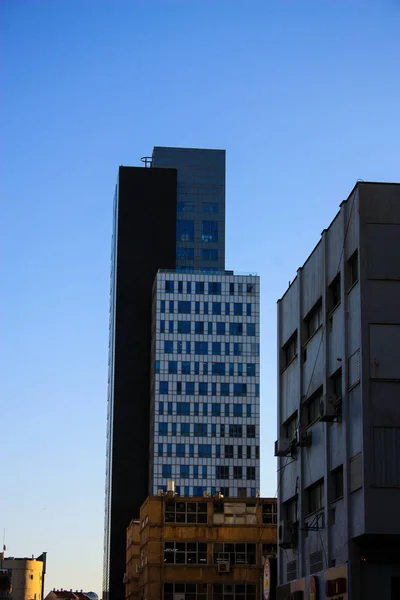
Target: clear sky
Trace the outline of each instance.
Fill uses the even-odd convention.
[[[261,0],[25,0],[1,0],[1,108],[2,304],[0,446],[1,450],[0,533],[5,526],[8,555],[23,556],[49,551],[46,590],[55,587],[101,590],[103,527],[110,246],[113,190],[119,165],[138,165],[141,156],[150,154],[154,145],[223,148],[227,149],[227,268],[257,272],[262,279],[262,495],[275,495],[276,481],[273,443],[276,437],[276,303],[358,179],[399,181],[400,151],[400,0]]]

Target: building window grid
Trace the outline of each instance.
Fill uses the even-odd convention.
[[[197,542],[180,542],[173,541],[169,542],[164,542],[164,564],[207,564],[207,543]]]

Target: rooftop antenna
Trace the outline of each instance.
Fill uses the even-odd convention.
[[[5,537],[5,527],[3,530],[3,552],[7,551],[6,550]]]

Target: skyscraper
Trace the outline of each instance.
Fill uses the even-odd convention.
[[[228,495],[255,495],[259,485],[259,357],[259,282],[256,276],[237,276],[225,270],[225,151],[155,147],[148,168],[120,167],[114,202],[114,220],[111,267],[108,416],[103,599],[124,599],[125,529],[147,496],[166,486],[168,479],[175,479],[181,494],[193,495],[206,491],[222,490]]]

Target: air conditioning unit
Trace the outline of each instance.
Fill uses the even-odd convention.
[[[283,520],[279,522],[278,536],[278,540],[279,546],[284,548],[293,546],[293,534],[292,521],[288,520]]]
[[[333,422],[337,420],[337,413],[335,405],[335,397],[330,394],[325,394],[322,398],[320,402],[320,420],[323,422]]]
[[[288,456],[289,453],[290,455],[290,440],[287,438],[279,438],[279,439],[275,441],[275,451],[274,455],[278,457],[283,457]]]
[[[218,564],[218,573],[229,573],[230,571],[230,563],[225,561]]]
[[[300,429],[297,429],[295,437],[292,443],[293,443],[297,446],[302,447],[307,447],[311,446],[312,440],[312,432],[310,431],[304,431]]]

